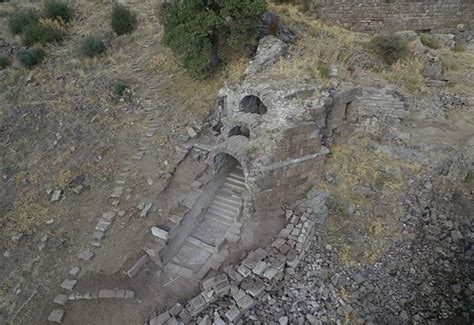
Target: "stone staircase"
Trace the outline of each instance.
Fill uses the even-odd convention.
[[[173,258],[164,267],[164,272],[169,272],[176,273],[184,277],[200,280],[212,269],[218,270],[228,255],[227,243],[236,243],[240,238],[241,227],[242,225],[239,221],[243,202],[241,193],[246,190],[244,174],[241,165],[236,165],[219,189],[209,205],[206,212],[203,220],[196,228],[188,238],[183,246]]]

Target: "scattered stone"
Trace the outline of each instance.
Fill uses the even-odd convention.
[[[54,202],[59,201],[63,192],[62,190],[54,190],[51,197],[51,202]]]
[[[72,277],[76,277],[79,273],[80,271],[80,267],[78,266],[74,266],[74,268],[73,266],[69,272],[69,275],[74,276]]]
[[[169,235],[168,232],[158,227],[152,227],[151,229],[152,235],[156,237],[166,241],[169,239]]]
[[[148,203],[146,203],[140,214],[140,217],[145,218],[147,215],[152,206],[152,203],[150,202]]]
[[[190,138],[193,138],[197,136],[198,135],[194,129],[190,126],[189,125],[186,129],[187,133]]]
[[[49,315],[48,317],[48,321],[57,323],[61,323],[65,313],[66,312],[62,309],[54,309]]]
[[[65,305],[68,300],[68,295],[62,294],[58,294],[53,300],[54,303],[61,305]]]
[[[73,289],[77,282],[77,280],[72,280],[66,279],[61,283],[60,287],[66,290],[71,290]]]
[[[103,298],[115,298],[115,292],[114,290],[106,289],[100,289],[99,292],[98,297],[102,299]]]
[[[138,273],[150,259],[148,255],[147,254],[143,254],[138,260],[127,272],[127,275],[131,278],[132,278],[138,274]]]
[[[83,260],[85,261],[89,261],[93,258],[95,254],[91,251],[89,249],[78,254],[78,258]]]

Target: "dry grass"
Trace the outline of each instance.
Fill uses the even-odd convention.
[[[3,243],[7,243],[6,238],[9,238],[13,235],[21,233],[28,235],[34,233],[40,223],[44,222],[44,218],[47,217],[47,208],[41,203],[41,194],[36,191],[29,191],[19,195],[17,199],[14,203],[13,209],[10,210],[5,217],[5,224],[0,229],[0,237]]]
[[[357,267],[362,264],[376,262],[391,241],[399,238],[401,231],[398,225],[398,218],[403,213],[400,202],[406,190],[408,183],[408,175],[415,175],[419,170],[420,166],[382,155],[367,149],[369,139],[353,137],[349,145],[334,145],[326,162],[325,170],[338,176],[336,185],[321,184],[318,186],[327,187],[332,194],[328,202],[331,217],[327,221],[324,229],[328,243],[337,249],[339,258],[346,266]],[[352,190],[363,183],[377,189],[376,194],[366,197]],[[352,216],[347,213],[349,205],[353,207],[356,211]]]

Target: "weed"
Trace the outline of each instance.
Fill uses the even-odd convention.
[[[31,69],[42,62],[46,56],[46,54],[43,49],[39,48],[31,48],[33,49],[23,50],[18,53],[18,59],[23,66],[28,69]]]
[[[0,55],[0,70],[2,70],[8,67],[11,63],[9,59],[4,55]]]
[[[71,21],[74,13],[72,8],[68,4],[60,2],[53,0],[48,0],[45,4],[43,10],[43,14],[45,18],[53,20],[61,21],[67,23]]]
[[[9,28],[12,33],[16,35],[17,34],[21,34],[29,25],[33,25],[37,23],[38,19],[37,13],[31,10],[28,10],[24,9],[26,10],[21,10],[13,14],[9,19]]]
[[[123,96],[125,91],[128,87],[123,81],[119,80],[118,80],[114,82],[113,87],[113,94],[117,96],[121,97]]]
[[[435,38],[434,37],[427,34],[421,34],[420,37],[422,44],[428,47],[436,50],[442,47],[439,41]]]
[[[386,35],[379,35],[374,37],[369,41],[368,46],[369,51],[381,58],[386,63],[390,65],[394,64],[400,60],[404,59],[409,53],[408,42],[404,40],[399,36],[395,34],[388,34]]]
[[[65,34],[62,30],[56,27],[47,25],[40,23],[31,24],[25,28],[23,36],[23,43],[29,46],[38,43],[44,45],[48,43],[53,43],[53,42],[57,43],[61,42],[64,38]]]
[[[320,77],[324,79],[330,79],[330,65],[322,61],[321,60],[318,64],[317,69],[318,72]]]
[[[453,49],[454,52],[461,53],[465,52],[466,50],[465,46],[462,44],[456,44]]]
[[[131,33],[135,29],[137,21],[135,16],[131,13],[129,9],[122,5],[116,4],[113,8],[111,18],[111,25],[112,29],[116,34],[121,35]]]
[[[90,57],[94,57],[98,56],[106,51],[106,47],[104,43],[100,37],[94,36],[88,36],[82,40],[80,44],[79,51],[80,55]]]

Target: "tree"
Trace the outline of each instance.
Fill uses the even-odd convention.
[[[161,12],[161,18],[164,29],[163,43],[171,48],[175,54],[180,58],[184,65],[193,76],[199,76],[217,67],[219,46],[227,46],[234,48],[241,45],[243,41],[258,31],[261,16],[266,10],[265,0],[178,0],[165,3]]]

